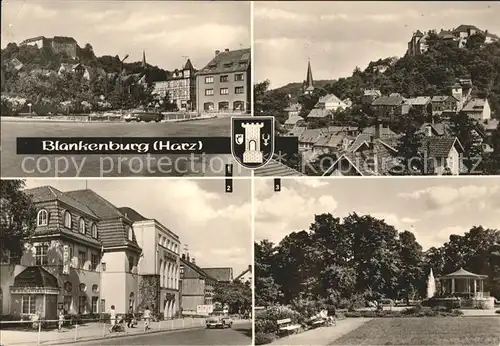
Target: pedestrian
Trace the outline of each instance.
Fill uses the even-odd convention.
[[[111,305],[110,316],[110,321],[111,325],[109,330],[111,334],[113,332],[116,325],[116,313],[115,306],[113,305]]]
[[[148,306],[146,306],[144,311],[143,316],[145,323],[145,330],[149,330],[150,329],[149,324],[150,326],[151,312]]]
[[[63,309],[60,309],[59,313],[58,328],[58,332],[61,332],[62,330],[62,329],[64,322],[64,313]]]
[[[134,324],[134,320],[135,318],[132,305],[131,307],[130,305],[127,316],[127,328],[133,328]]]

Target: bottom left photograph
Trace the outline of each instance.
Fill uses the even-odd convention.
[[[230,194],[223,179],[26,179],[22,180],[1,180],[1,214],[0,313],[1,345],[79,344],[84,345],[252,345],[252,274],[251,181],[234,179]]]

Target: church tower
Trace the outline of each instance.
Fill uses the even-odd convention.
[[[145,50],[143,50],[143,55],[142,64],[142,68],[145,69],[147,68],[146,58],[145,54]]]
[[[307,74],[306,79],[304,83],[304,87],[303,88],[304,94],[312,94],[315,88],[314,87],[314,83],[312,73],[311,65],[309,59],[308,63]]]

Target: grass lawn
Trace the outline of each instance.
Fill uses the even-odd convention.
[[[377,318],[370,321],[353,331],[336,340],[332,345],[474,345],[478,346],[487,345],[498,346],[500,343],[500,318],[496,317],[421,317],[419,318]]]

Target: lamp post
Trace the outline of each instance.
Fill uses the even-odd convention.
[[[33,113],[32,112],[32,103],[28,103],[29,110],[29,114]]]

